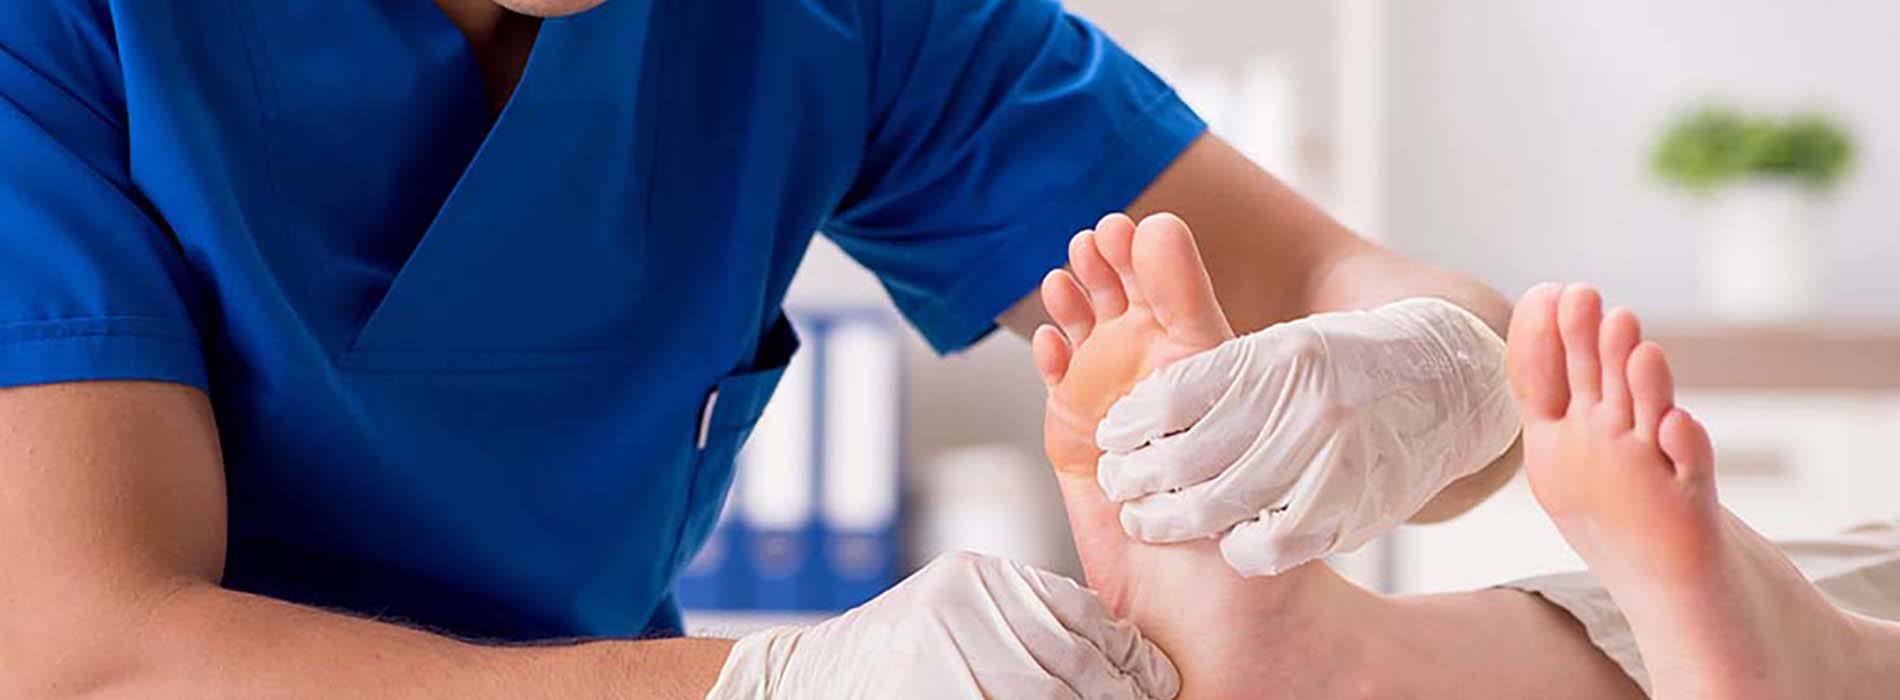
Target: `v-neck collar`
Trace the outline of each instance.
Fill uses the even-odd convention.
[[[563,18],[525,18],[536,23],[527,53],[512,84],[507,87],[507,97],[497,107],[494,96],[497,87],[489,74],[480,51],[464,28],[448,12],[432,1],[431,15],[446,28],[460,38],[464,50],[462,63],[480,90],[484,105],[489,111],[489,131],[491,135],[501,123],[532,74],[539,54],[543,53],[550,26],[558,23]],[[600,8],[596,7],[576,16],[582,16]],[[503,22],[516,21],[504,16]],[[503,9],[503,13],[514,14]]]
[[[478,69],[482,72],[484,92],[488,97],[491,111],[497,118],[527,75],[527,67],[539,42],[541,30],[546,20],[539,18],[523,18],[512,21],[527,23],[525,27],[509,28],[507,32],[525,32],[526,47],[517,64],[498,66],[506,73],[490,73],[496,69],[487,65],[489,59],[477,52],[475,57]],[[522,37],[511,37],[499,40],[503,42],[518,41]],[[471,44],[471,52],[476,48]]]
[[[345,354],[425,344],[454,343],[447,330],[431,335],[416,330],[454,322],[474,328],[479,320],[459,316],[491,313],[496,304],[481,305],[475,291],[453,297],[468,309],[445,309],[439,290],[466,285],[470,275],[492,279],[549,257],[550,275],[582,263],[577,260],[552,261],[566,246],[626,246],[639,241],[640,235],[624,235],[624,228],[645,220],[645,208],[639,196],[651,164],[651,144],[639,143],[641,86],[652,11],[657,3],[641,0],[615,0],[576,15],[544,20],[517,86],[380,300],[358,331]],[[520,235],[535,230],[549,205],[587,212],[588,222],[554,241]],[[639,159],[632,169],[589,167],[584,164],[609,152]],[[516,267],[493,271],[477,269],[504,261]],[[617,232],[606,242],[590,240],[589,235]],[[454,31],[452,21],[438,12],[439,21]],[[479,72],[469,52],[469,70]]]

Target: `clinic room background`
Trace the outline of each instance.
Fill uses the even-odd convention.
[[[1685,404],[1710,426],[1721,452],[1724,502],[1772,538],[1817,535],[1887,512],[1900,483],[1900,455],[1884,438],[1900,431],[1900,194],[1900,95],[1887,74],[1900,55],[1887,30],[1900,24],[1900,6],[1878,0],[1802,3],[1773,0],[1559,3],[1474,2],[1469,0],[1201,0],[1188,4],[1109,0],[1068,0],[1166,77],[1220,134],[1355,228],[1411,255],[1476,274],[1512,295],[1542,280],[1594,280],[1611,303],[1636,309],[1676,360]],[[875,281],[821,238],[801,270],[789,299],[810,350],[788,376],[747,451],[720,530],[680,587],[692,626],[807,615],[849,608],[940,551],[974,548],[1077,574],[1058,499],[1040,450],[1041,391],[1024,341],[1001,332],[973,350],[941,362],[895,316]],[[1581,568],[1519,480],[1498,497],[1450,524],[1406,528],[1339,562],[1360,581],[1399,593],[1479,586],[1541,572]]]

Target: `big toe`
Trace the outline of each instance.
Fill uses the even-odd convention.
[[[1528,417],[1554,419],[1562,415],[1569,399],[1564,349],[1557,325],[1557,306],[1562,287],[1555,284],[1541,284],[1526,292],[1516,306],[1508,332],[1507,361],[1511,386],[1522,413]]]
[[[1135,279],[1157,320],[1170,336],[1190,344],[1211,347],[1232,338],[1234,334],[1216,298],[1212,283],[1190,230],[1180,218],[1166,213],[1151,216],[1142,221],[1134,235],[1131,258]]]

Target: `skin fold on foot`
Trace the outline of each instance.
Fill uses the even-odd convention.
[[[1624,309],[1603,313],[1599,294],[1589,287],[1544,285],[1524,294],[1513,317],[1508,347],[1511,381],[1524,419],[1526,468],[1536,499],[1602,582],[1628,619],[1658,698],[1892,698],[1894,673],[1883,669],[1899,657],[1892,626],[1851,615],[1828,603],[1779,551],[1718,503],[1712,446],[1704,426],[1674,403],[1672,376],[1661,348],[1643,340],[1638,318]],[[1875,649],[1890,657],[1870,665]]]
[[[1115,612],[1132,620],[1167,652],[1183,675],[1183,698],[1273,698],[1458,697],[1637,698],[1634,686],[1604,657],[1593,650],[1572,618],[1530,595],[1503,590],[1392,599],[1364,590],[1317,561],[1276,577],[1242,578],[1226,565],[1214,540],[1167,545],[1147,545],[1128,538],[1096,481],[1095,426],[1116,400],[1151,371],[1233,338],[1186,223],[1167,214],[1136,223],[1117,213],[1072,240],[1070,269],[1053,271],[1043,283],[1042,300],[1058,327],[1039,328],[1033,342],[1036,361],[1050,394],[1045,415],[1045,449],[1053,464],[1088,581]]]

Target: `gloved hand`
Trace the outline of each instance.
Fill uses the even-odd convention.
[[[1488,465],[1510,447],[1521,427],[1505,376],[1503,341],[1476,316],[1444,300],[1418,297],[1368,311],[1320,314],[1251,333],[1158,370],[1116,403],[1098,427],[1099,481],[1109,499],[1123,503],[1120,522],[1131,537],[1156,544],[1220,535],[1223,558],[1242,575],[1275,574],[1330,553],[1355,549],[1414,515],[1445,486]]]
[[[742,638],[735,645],[708,699],[1063,698],[1169,700],[1179,692],[1180,680],[1172,663],[1129,622],[1114,618],[1092,592],[1063,577],[1000,558],[965,553],[942,556],[883,595],[839,617],[814,626],[773,628]]]

